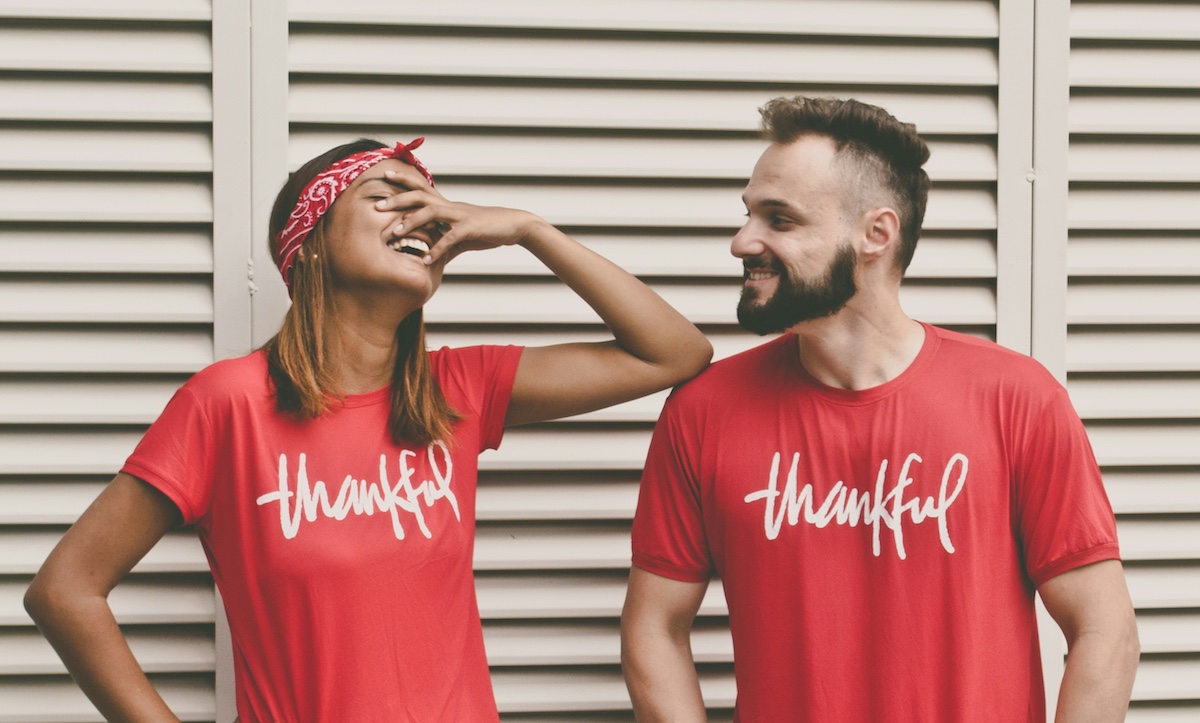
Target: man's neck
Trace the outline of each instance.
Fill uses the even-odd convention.
[[[919,354],[925,339],[925,327],[901,312],[898,304],[866,309],[861,305],[848,306],[833,316],[799,324],[791,330],[797,337],[800,362],[812,377],[830,387],[852,390],[863,390],[878,386],[898,377],[909,367]]]

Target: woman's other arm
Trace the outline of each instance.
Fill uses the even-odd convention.
[[[177,721],[136,661],[107,602],[108,593],[167,532],[180,524],[180,512],[165,495],[139,479],[120,472],[64,536],[38,572],[25,595],[25,605],[31,617],[65,663],[75,681],[107,720],[135,722]]]

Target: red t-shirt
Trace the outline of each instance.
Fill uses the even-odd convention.
[[[738,719],[744,723],[806,721],[846,723],[1044,721],[1045,709],[1034,603],[1035,586],[1074,567],[1118,557],[1114,518],[1084,429],[1063,388],[1037,362],[985,341],[926,325],[926,341],[916,360],[896,379],[868,390],[852,391],[829,388],[810,377],[799,362],[796,338],[790,334],[717,364],[672,394],[658,423],[645,469],[633,532],[633,563],[649,572],[685,582],[722,577],[733,635]]]
[[[428,445],[395,445],[387,429],[390,388],[351,396],[316,420],[303,422],[276,413],[264,352],[217,363],[198,373],[178,391],[122,469],[164,492],[198,531],[228,615],[234,650],[237,708],[243,723],[316,721],[461,722],[498,721],[485,654],[472,574],[478,453],[499,444],[521,349],[517,347],[472,347],[431,352],[432,369],[449,404],[463,416],[450,439]]]

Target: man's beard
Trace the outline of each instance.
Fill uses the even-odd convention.
[[[738,321],[743,328],[760,335],[782,332],[801,322],[830,316],[838,312],[857,293],[854,275],[857,257],[851,244],[843,244],[830,264],[824,277],[814,282],[790,279],[786,268],[776,260],[759,266],[768,266],[779,274],[776,291],[764,301],[757,302],[758,291],[747,287],[743,289],[737,312]]]

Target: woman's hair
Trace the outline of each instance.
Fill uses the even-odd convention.
[[[901,238],[895,259],[898,268],[902,274],[911,261],[922,227],[930,181],[922,167],[930,155],[928,147],[918,134],[914,125],[899,121],[881,108],[851,99],[834,99],[797,96],[775,98],[760,109],[765,137],[772,142],[787,144],[807,134],[825,135],[833,140],[849,182],[847,190],[860,205],[874,203],[880,191],[890,196],[900,221]]]
[[[291,289],[293,300],[279,332],[263,346],[268,358],[268,371],[274,385],[276,410],[308,421],[322,415],[336,399],[332,362],[323,336],[331,293],[331,281],[327,265],[322,262],[328,242],[327,214],[314,226],[291,270]],[[425,443],[448,438],[453,424],[461,417],[446,401],[433,375],[426,346],[422,310],[418,308],[403,320],[395,331],[396,353],[393,371],[389,427],[392,439],[398,443],[403,440]],[[269,246],[273,257],[277,256],[277,235],[284,228],[301,192],[312,179],[338,160],[360,152],[385,147],[377,141],[362,139],[333,149],[305,163],[289,177],[274,201],[270,219]]]

